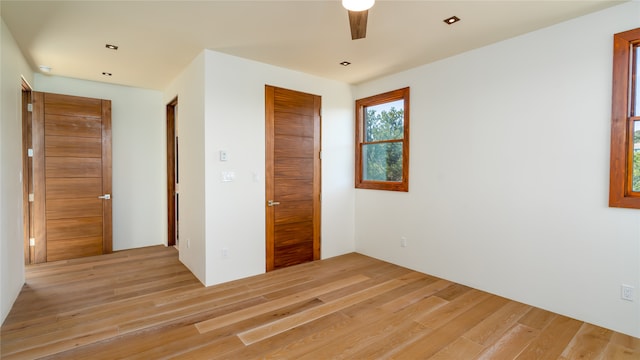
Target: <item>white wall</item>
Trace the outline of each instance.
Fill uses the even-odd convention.
[[[22,205],[22,122],[21,75],[30,83],[33,84],[33,73],[17,46],[12,35],[2,19],[0,31],[0,84],[1,88],[0,105],[0,323],[4,321],[20,291],[25,280],[24,271]]]
[[[612,34],[638,27],[640,3],[635,1],[438,62],[357,86],[356,99],[406,86],[411,86],[411,153],[409,193],[358,190],[356,194],[356,248],[359,252],[632,335],[640,335],[640,211],[607,208],[608,191],[612,55]],[[636,288],[635,302],[620,300],[620,286],[623,282]],[[408,238],[408,248],[399,247],[401,235]]]
[[[353,108],[350,85],[211,51],[205,51],[206,58],[205,123],[207,258],[207,285],[214,284],[265,272],[265,101],[264,88],[266,84],[322,96],[322,206],[321,257],[326,258],[354,251],[353,176]],[[236,175],[235,182],[221,182],[221,171],[233,171]],[[230,159],[225,162],[219,161],[219,150],[226,150]],[[222,248],[229,248],[229,258],[221,258]]]
[[[205,231],[205,167],[204,102],[205,80],[204,72],[205,56],[202,52],[178,77],[167,89],[164,93],[164,104],[169,104],[177,95],[178,99],[177,120],[177,131],[179,138],[179,191],[180,195],[179,206],[180,221],[179,226],[179,258],[194,274],[202,283],[206,283],[206,254]]]
[[[162,92],[158,91],[62,77],[35,74],[34,90],[39,91],[112,100],[112,120],[113,192],[112,196],[113,208],[113,251],[167,243],[166,194],[166,156],[165,113]]]
[[[264,88],[267,84],[315,94],[322,96],[322,145],[323,149],[322,178],[322,257],[326,258],[354,251],[354,226],[353,153],[353,117],[351,89],[349,85],[227,55],[205,50],[169,88],[165,93],[165,103],[177,95],[179,104],[178,117],[180,140],[180,212],[181,260],[185,251],[203,255],[206,257],[190,256],[184,261],[207,286],[265,272],[265,105]],[[221,171],[235,171],[235,182],[221,182]],[[229,161],[219,162],[219,150],[226,150]],[[229,258],[221,258],[222,248],[229,248]],[[199,272],[206,267],[206,274],[203,278]],[[190,242],[190,248],[185,248],[187,238]],[[198,77],[204,71],[204,78]]]

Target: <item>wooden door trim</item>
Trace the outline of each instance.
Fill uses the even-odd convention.
[[[176,224],[176,205],[175,200],[176,188],[175,184],[176,178],[176,144],[175,137],[176,133],[175,128],[176,124],[175,117],[175,108],[178,102],[178,98],[176,97],[166,105],[166,119],[167,173],[167,210],[168,230],[167,246],[172,246],[176,245],[176,237],[177,233]]]
[[[111,109],[111,100],[102,100],[101,106],[102,114],[102,158],[103,194],[112,194],[112,142]],[[112,252],[112,200],[103,200],[103,253],[107,254]]]
[[[33,215],[33,236],[35,240],[32,263],[42,263],[47,261],[46,226],[46,210],[45,206],[46,202],[45,182],[44,129],[44,93],[40,92],[32,92],[33,105],[32,118],[33,162],[33,191],[34,196]]]
[[[320,114],[321,110],[321,97],[315,95],[314,100],[314,172],[315,176],[313,184],[313,224],[314,222],[313,257],[314,260],[320,260],[321,256],[321,246],[320,242],[321,234],[321,164],[321,123],[322,119]]]
[[[32,161],[28,154],[29,150],[32,146],[32,117],[28,107],[31,102],[32,92],[31,88],[23,77],[22,82],[22,171],[23,199],[23,242],[24,260],[25,264],[30,264],[32,261],[30,241],[31,233],[31,214],[32,216],[31,203],[29,201],[29,194],[33,192],[32,183]]]
[[[275,87],[267,85],[265,87],[265,139],[266,150],[265,163],[265,193],[266,197],[265,201],[266,217],[266,272],[274,270],[275,256],[275,251],[274,221],[273,221],[275,209],[266,205],[266,201],[275,197],[275,188],[273,180],[274,176],[274,127],[275,117],[274,111]]]

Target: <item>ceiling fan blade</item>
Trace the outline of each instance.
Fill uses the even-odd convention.
[[[368,14],[368,9],[363,11],[348,11],[349,15],[349,19],[351,31],[352,40],[360,39],[366,37],[367,20]]]

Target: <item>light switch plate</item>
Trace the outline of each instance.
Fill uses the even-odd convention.
[[[235,172],[231,171],[222,171],[222,181],[225,182],[230,182],[234,181],[235,176]]]

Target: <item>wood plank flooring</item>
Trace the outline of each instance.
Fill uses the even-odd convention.
[[[0,352],[3,359],[356,359],[640,359],[640,339],[635,338],[361,255],[351,254],[279,270],[262,275],[206,288],[179,262],[176,249],[159,246],[93,257],[28,266],[27,282],[1,329]]]

